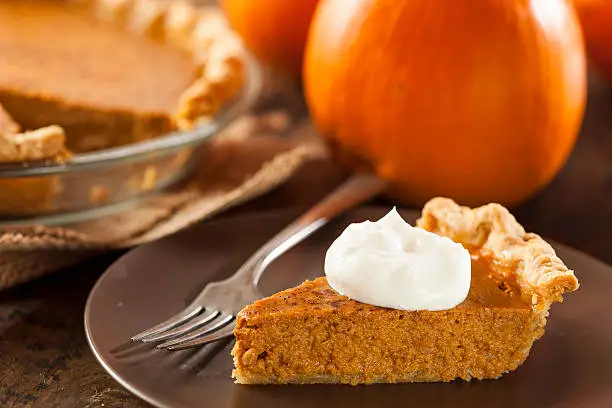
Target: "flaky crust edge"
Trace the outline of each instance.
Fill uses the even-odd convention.
[[[548,309],[552,302],[562,302],[564,293],[575,291],[580,285],[575,275],[556,254],[553,248],[537,234],[527,233],[506,208],[498,204],[489,204],[473,209],[459,205],[450,199],[438,197],[431,200],[424,206],[421,217],[417,222],[417,226],[424,229],[449,238],[465,246],[471,253],[488,259],[512,276],[505,276],[518,284],[522,298],[530,302],[536,310]]]

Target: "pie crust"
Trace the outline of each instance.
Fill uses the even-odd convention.
[[[473,256],[486,258],[495,266],[494,270],[500,275],[495,278],[518,284],[522,299],[530,301],[534,308],[539,310],[546,309],[554,302],[562,302],[562,294],[578,290],[579,284],[574,274],[557,256],[553,248],[537,234],[527,233],[506,208],[498,204],[490,204],[474,209],[460,206],[449,198],[434,198],[425,205],[421,217],[417,222],[418,227],[451,239],[467,247]]]

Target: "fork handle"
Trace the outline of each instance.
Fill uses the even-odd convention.
[[[253,285],[257,285],[258,281],[266,267],[273,261],[339,215],[381,194],[387,188],[387,183],[373,174],[365,173],[359,173],[353,175],[305,213],[278,233],[258,250],[237,272],[235,276],[249,279]]]

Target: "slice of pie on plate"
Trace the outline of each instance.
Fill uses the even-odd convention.
[[[461,207],[449,199],[435,198],[426,205],[417,226],[460,243],[469,250],[472,260],[472,277],[470,290],[466,300],[454,308],[441,311],[408,311],[383,308],[357,302],[335,292],[323,277],[258,301],[239,312],[235,331],[236,343],[232,351],[235,367],[233,375],[238,384],[286,384],[337,383],[356,384],[451,381],[457,379],[494,379],[519,367],[526,359],[534,342],[543,335],[550,306],[554,302],[561,302],[564,293],[576,290],[579,285],[575,276],[556,255],[552,247],[536,234],[528,233],[503,206],[492,204],[473,209]]]

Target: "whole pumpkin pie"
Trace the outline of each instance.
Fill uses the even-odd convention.
[[[64,151],[86,152],[129,144],[153,138],[174,130],[189,129],[212,118],[223,105],[238,94],[243,84],[243,61],[242,48],[220,13],[216,9],[194,7],[191,2],[174,0],[0,0],[0,107],[0,162],[25,162],[65,158]],[[9,200],[37,194],[32,191],[32,184],[17,180],[0,180],[0,186],[12,191],[12,196],[1,194],[0,211],[11,207]],[[38,191],[46,190],[40,185]]]
[[[469,250],[472,260],[472,278],[469,293],[465,301],[452,309],[439,311],[411,311],[388,309],[357,302],[335,292],[323,277],[258,301],[242,310],[238,316],[235,332],[236,342],[232,352],[235,364],[234,377],[240,384],[278,384],[337,383],[356,384],[451,381],[457,379],[492,379],[514,370],[525,361],[535,340],[542,336],[551,303],[562,301],[562,294],[578,289],[578,281],[574,275],[555,254],[554,249],[539,236],[525,231],[505,208],[495,204],[473,209],[459,206],[451,200],[438,198],[427,203],[417,226],[450,238]]]

